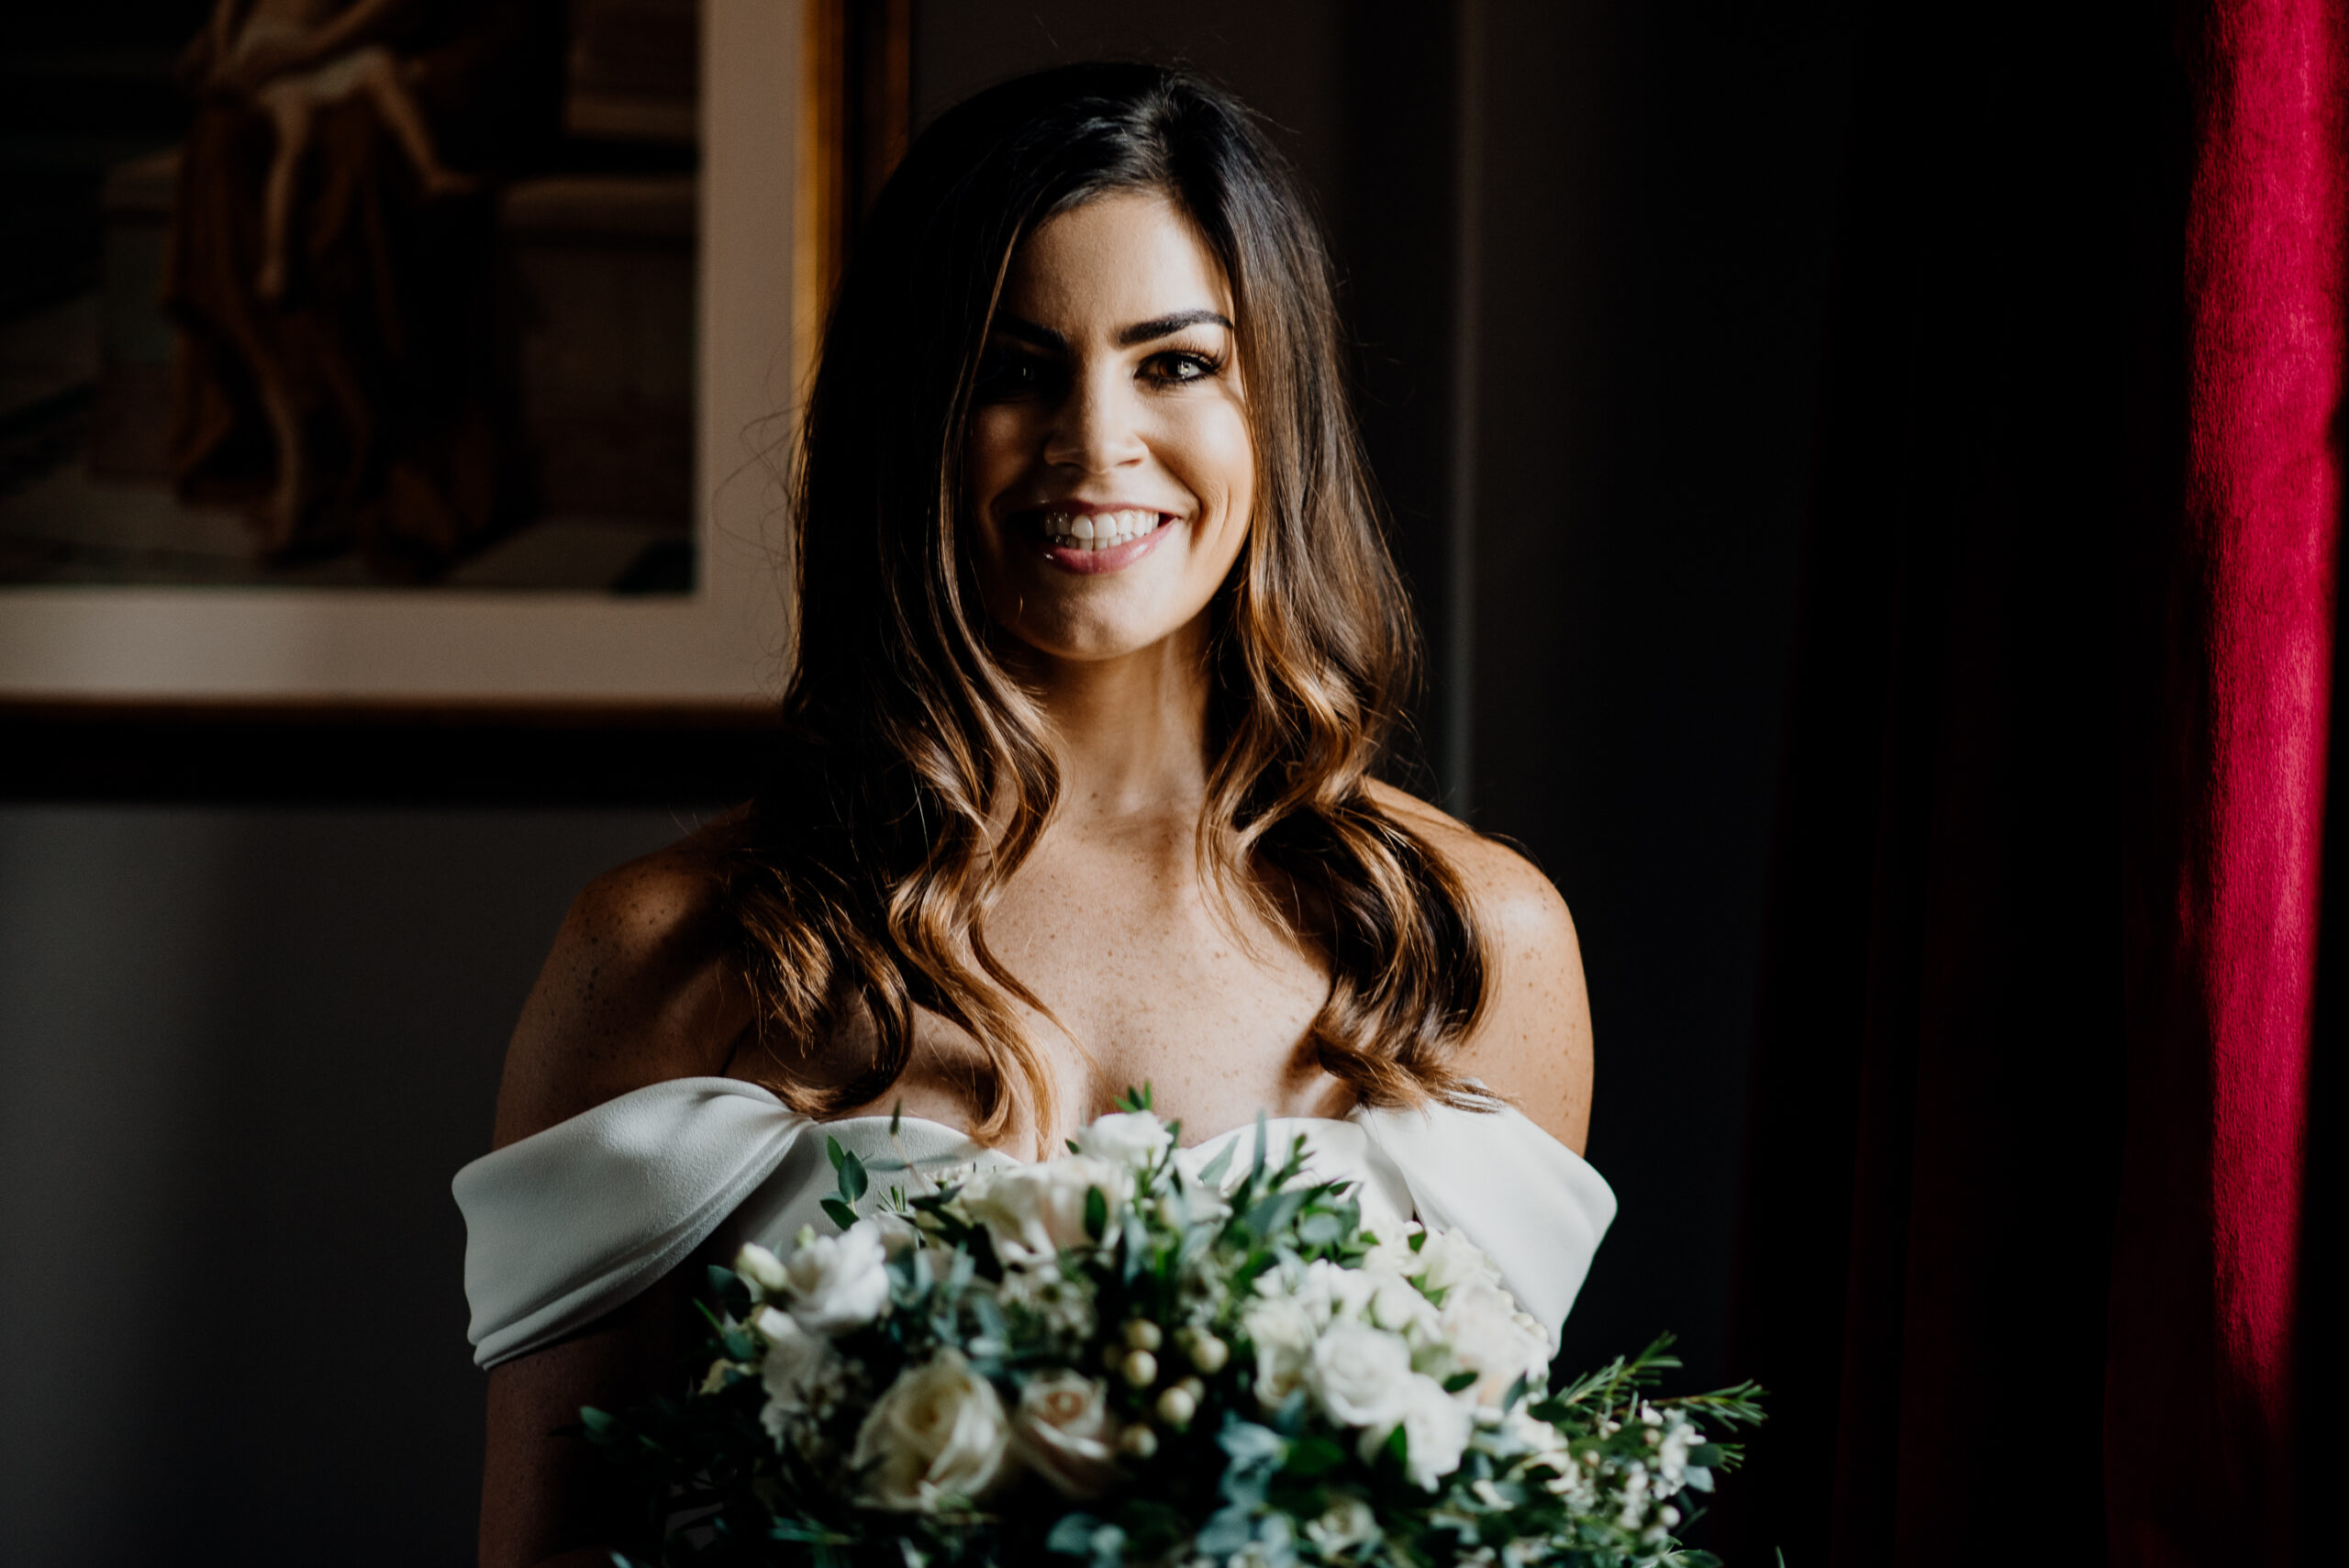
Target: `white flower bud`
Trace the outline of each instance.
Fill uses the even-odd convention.
[[[1136,1318],[1128,1321],[1124,1327],[1124,1337],[1129,1347],[1136,1351],[1155,1351],[1160,1348],[1163,1340],[1163,1332],[1157,1324],[1146,1318]]]
[[[1159,1445],[1155,1431],[1146,1423],[1138,1422],[1127,1426],[1120,1434],[1118,1444],[1119,1451],[1128,1457],[1141,1461],[1147,1461],[1155,1455]]]
[[[1201,1373],[1211,1376],[1222,1370],[1230,1360],[1230,1348],[1227,1342],[1211,1333],[1198,1329],[1188,1337],[1186,1344],[1187,1354],[1192,1363]]]
[[[1129,1384],[1137,1388],[1147,1387],[1155,1382],[1158,1374],[1157,1360],[1149,1351],[1136,1349],[1130,1351],[1122,1360],[1119,1368],[1121,1374]]]
[[[1179,1429],[1187,1426],[1197,1411],[1197,1398],[1185,1386],[1177,1385],[1163,1390],[1156,1402],[1155,1409],[1159,1418],[1170,1426]]]
[[[1122,1112],[1101,1116],[1076,1135],[1079,1154],[1139,1171],[1146,1169],[1164,1153],[1173,1144],[1173,1133],[1158,1117],[1149,1112]]]
[[[763,1296],[780,1296],[787,1285],[788,1276],[781,1262],[774,1252],[755,1243],[746,1243],[740,1250],[735,1260],[734,1272],[755,1286]]]

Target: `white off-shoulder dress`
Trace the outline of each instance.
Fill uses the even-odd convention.
[[[906,1157],[923,1166],[1012,1162],[945,1125],[904,1118],[893,1141],[887,1117],[817,1121],[790,1109],[768,1090],[733,1078],[698,1077],[662,1082],[629,1093],[473,1162],[456,1174],[452,1189],[469,1228],[464,1275],[476,1363],[490,1366],[562,1339],[624,1304],[713,1240],[726,1258],[744,1240],[785,1251],[804,1225],[833,1230],[819,1204],[835,1191],[826,1137],[868,1161]],[[1556,1336],[1617,1207],[1611,1188],[1588,1163],[1509,1107],[1484,1113],[1437,1105],[1412,1110],[1359,1108],[1345,1118],[1277,1118],[1265,1123],[1275,1151],[1304,1136],[1316,1177],[1355,1182],[1367,1229],[1415,1218],[1434,1229],[1460,1231],[1494,1259],[1517,1301]],[[1233,1140],[1253,1140],[1252,1123],[1182,1151],[1187,1169],[1201,1170]]]

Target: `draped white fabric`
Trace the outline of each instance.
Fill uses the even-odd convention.
[[[625,1303],[715,1238],[726,1257],[744,1240],[785,1249],[804,1225],[833,1229],[818,1206],[835,1186],[825,1141],[830,1136],[868,1162],[907,1158],[925,1168],[1010,1162],[944,1125],[903,1118],[894,1140],[886,1117],[817,1122],[790,1110],[767,1090],[734,1079],[702,1077],[663,1082],[627,1094],[467,1164],[452,1184],[468,1228],[465,1280],[476,1362],[487,1367],[559,1340]],[[1508,1289],[1556,1336],[1617,1207],[1611,1189],[1590,1165],[1510,1108],[1483,1114],[1437,1105],[1422,1110],[1358,1109],[1344,1120],[1284,1118],[1265,1124],[1276,1153],[1302,1135],[1317,1177],[1357,1182],[1365,1227],[1415,1216],[1435,1229],[1462,1231],[1497,1262]],[[1184,1164],[1196,1173],[1236,1140],[1235,1162],[1252,1153],[1252,1124],[1183,1151]]]

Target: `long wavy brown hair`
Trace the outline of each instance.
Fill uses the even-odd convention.
[[[1038,702],[997,656],[962,539],[963,442],[983,346],[1016,247],[1048,217],[1114,191],[1162,192],[1186,211],[1230,280],[1259,477],[1247,543],[1209,610],[1208,789],[1197,846],[1206,880],[1320,953],[1332,983],[1309,1034],[1320,1065],[1370,1104],[1485,1103],[1446,1063],[1486,1001],[1487,949],[1460,876],[1432,843],[1374,798],[1366,784],[1396,729],[1415,665],[1416,638],[1380,522],[1349,405],[1329,259],[1291,172],[1241,104],[1196,74],[1152,66],[1103,62],[1050,70],[990,89],[940,117],[916,142],[877,201],[835,300],[804,421],[795,497],[798,648],[775,762],[727,864],[726,889],[766,1043],[782,1060],[827,1040],[861,1008],[876,1034],[870,1067],[844,1085],[773,1084],[787,1101],[818,1114],[878,1099],[906,1071],[918,1008],[966,1029],[990,1059],[975,1135],[1000,1138],[1022,1098],[1047,1136],[1057,1113],[1050,1073],[1014,1002],[1052,1015],[988,946],[985,912],[1036,844],[1059,797],[1059,774]]]

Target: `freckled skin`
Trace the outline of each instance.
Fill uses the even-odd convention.
[[[986,403],[974,416],[966,459],[974,519],[971,555],[1007,661],[1042,697],[1063,767],[1064,795],[1053,818],[988,919],[989,940],[1056,1018],[1028,1018],[1049,1059],[1063,1107],[1062,1127],[1014,1126],[1009,1147],[1046,1150],[1130,1084],[1152,1082],[1158,1106],[1196,1140],[1270,1114],[1340,1116],[1350,1106],[1342,1087],[1299,1053],[1329,978],[1311,951],[1200,883],[1192,843],[1206,787],[1204,612],[1244,546],[1254,488],[1244,395],[1227,329],[1195,324],[1163,340],[1125,344],[1119,329],[1193,309],[1233,315],[1229,284],[1180,212],[1156,196],[1120,195],[1059,216],[1029,239],[1008,278],[1004,306],[1065,345],[1028,393]],[[677,845],[597,878],[573,905],[516,1029],[500,1092],[495,1140],[501,1146],[643,1084],[705,1073],[839,1083],[869,1058],[871,1029],[860,1019],[782,1063],[746,1047],[752,1016],[715,909],[713,855],[736,818],[729,817]],[[601,1464],[577,1440],[549,1437],[584,1404],[626,1404],[657,1391],[670,1373],[683,1279],[698,1274],[698,1259],[598,1325],[492,1371],[480,1560],[487,1565],[607,1562]],[[1485,1016],[1456,1060],[1571,1148],[1583,1148],[1591,1098],[1591,1033],[1574,923],[1553,886],[1521,858],[1403,793],[1376,784],[1379,799],[1432,840],[1465,881],[1490,937],[1494,968]],[[1086,578],[1052,567],[1021,528],[1021,510],[1071,499],[1139,504],[1180,517],[1179,528],[1132,568]],[[965,1125],[978,1098],[985,1057],[941,1019],[922,1018],[907,1076],[872,1108]],[[1170,373],[1168,354],[1222,361],[1213,375]]]

